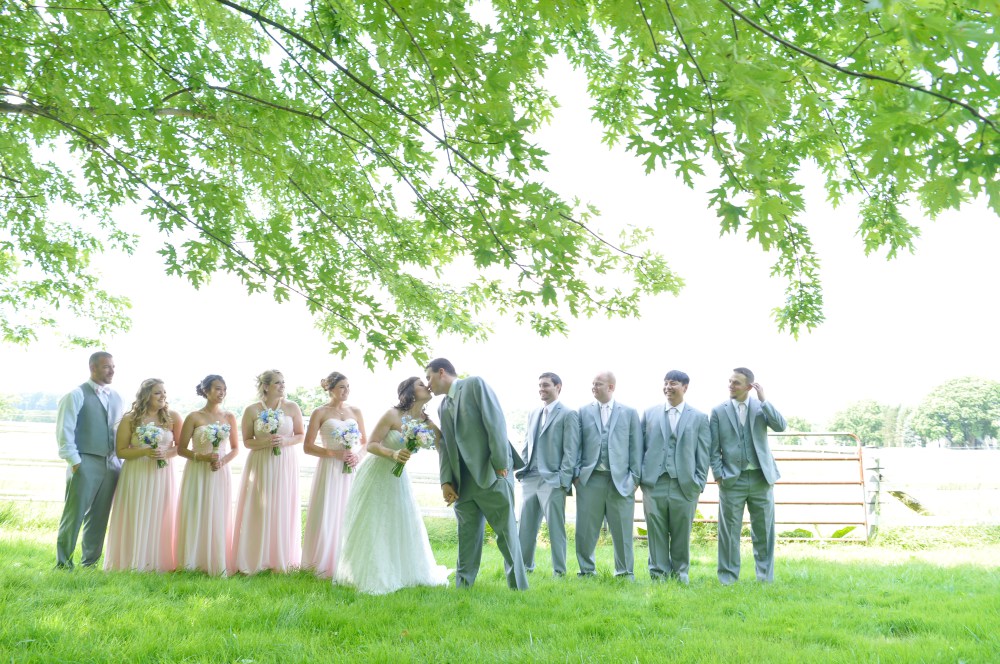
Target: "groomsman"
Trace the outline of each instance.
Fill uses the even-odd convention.
[[[613,542],[616,576],[634,579],[633,541],[634,495],[640,479],[642,456],[642,433],[637,410],[618,403],[613,399],[616,381],[612,372],[603,372],[594,378],[592,388],[596,401],[579,409],[581,437],[580,458],[576,468],[577,508],[576,547],[581,576],[595,574],[595,551],[602,524],[606,518]]]
[[[460,380],[452,363],[443,357],[431,361],[426,368],[427,383],[434,395],[445,395],[439,411],[442,435],[442,446],[440,456],[440,478],[443,496],[448,505],[454,505],[458,528],[458,555],[456,574],[456,587],[472,587],[480,569],[485,523],[489,523],[496,534],[498,546],[504,558],[507,581],[510,589],[527,590],[528,584],[519,544],[515,514],[512,471],[524,466],[508,440],[505,419],[496,395],[482,378],[470,377]]]
[[[526,465],[514,474],[521,483],[523,499],[519,527],[520,546],[526,571],[534,571],[537,536],[543,515],[548,525],[554,576],[565,576],[567,545],[565,526],[565,510],[566,496],[572,494],[572,483],[579,450],[579,420],[576,412],[564,406],[559,400],[562,384],[560,376],[547,371],[539,376],[539,393],[544,405],[530,414],[522,456]]]
[[[718,576],[721,583],[728,585],[738,581],[740,570],[740,539],[744,505],[750,514],[756,576],[760,582],[773,582],[775,533],[773,486],[780,476],[768,443],[767,428],[780,433],[786,428],[786,420],[765,397],[763,387],[754,381],[754,374],[748,368],[735,368],[729,382],[730,399],[713,409],[710,417],[711,459],[713,474],[719,485]],[[750,396],[751,389],[756,392],[756,398]]]
[[[643,506],[647,525],[650,575],[653,580],[674,577],[684,584],[688,583],[691,531],[699,496],[706,484],[710,453],[709,417],[685,403],[684,398],[689,385],[689,376],[684,372],[672,370],[665,375],[663,391],[668,403],[652,407],[645,412],[642,419],[644,450],[642,473]]]
[[[115,367],[111,354],[101,351],[91,355],[89,362],[90,378],[62,398],[58,406],[56,432],[60,457],[68,462],[64,510],[60,520],[57,537],[57,568],[73,568],[72,558],[82,526],[82,566],[89,567],[95,565],[101,556],[112,502],[121,466],[115,447],[116,430],[124,412],[121,397],[109,386],[113,378]]]

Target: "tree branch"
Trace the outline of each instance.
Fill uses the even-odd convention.
[[[791,42],[768,30],[738,10],[726,0],[717,0],[738,17],[756,30],[790,50],[815,61],[829,68],[848,76],[887,83],[893,85],[931,96],[961,107],[977,119],[999,133],[1000,129],[993,121],[971,105],[938,92],[912,84],[871,73],[855,71],[839,65],[809,51]]]

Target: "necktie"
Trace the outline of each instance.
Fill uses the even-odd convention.
[[[548,408],[547,406],[542,409],[540,421],[539,429],[543,429],[547,421]]]
[[[600,408],[601,412],[601,417],[602,427],[606,427],[608,423],[610,412],[610,408],[608,404],[602,404]]]
[[[676,433],[678,420],[679,417],[677,407],[671,407],[668,411],[668,417],[670,422],[671,430]]]
[[[738,404],[738,412],[739,422],[741,427],[745,426],[747,413],[746,408],[746,404],[742,402]]]

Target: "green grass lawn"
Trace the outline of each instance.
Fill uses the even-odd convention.
[[[501,558],[494,543],[486,547],[482,572],[473,590],[412,588],[384,597],[366,597],[303,573],[218,579],[185,572],[166,575],[53,570],[57,514],[31,506],[0,503],[0,660],[22,662],[162,661],[167,662],[441,661],[445,662],[540,661],[700,661],[987,662],[1000,660],[1000,528],[887,531],[876,544],[780,544],[774,585],[756,584],[746,544],[742,583],[726,588],[716,582],[714,541],[695,543],[690,586],[651,583],[645,573],[646,546],[636,542],[637,579],[633,584],[612,579],[610,543],[599,546],[599,567],[604,573],[593,579],[551,578],[547,549],[540,546],[541,557],[527,593],[510,592],[504,583]],[[453,567],[456,553],[453,521],[427,520],[437,561]]]

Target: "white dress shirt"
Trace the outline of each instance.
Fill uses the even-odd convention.
[[[610,399],[605,405],[597,401],[600,411],[602,428],[607,427],[611,412],[613,411],[614,399]]]
[[[59,457],[67,461],[70,467],[80,464],[82,460],[78,451],[75,439],[75,431],[78,415],[84,403],[84,395],[81,387],[77,387],[62,398],[59,403],[57,414],[56,432]],[[109,410],[110,389],[107,385],[101,386],[89,379],[87,382],[95,391],[105,409]]]
[[[668,402],[665,406],[670,426],[672,432],[676,433],[677,425],[685,407],[685,402],[682,402],[676,406],[673,406]],[[670,411],[676,411],[672,414]]]

